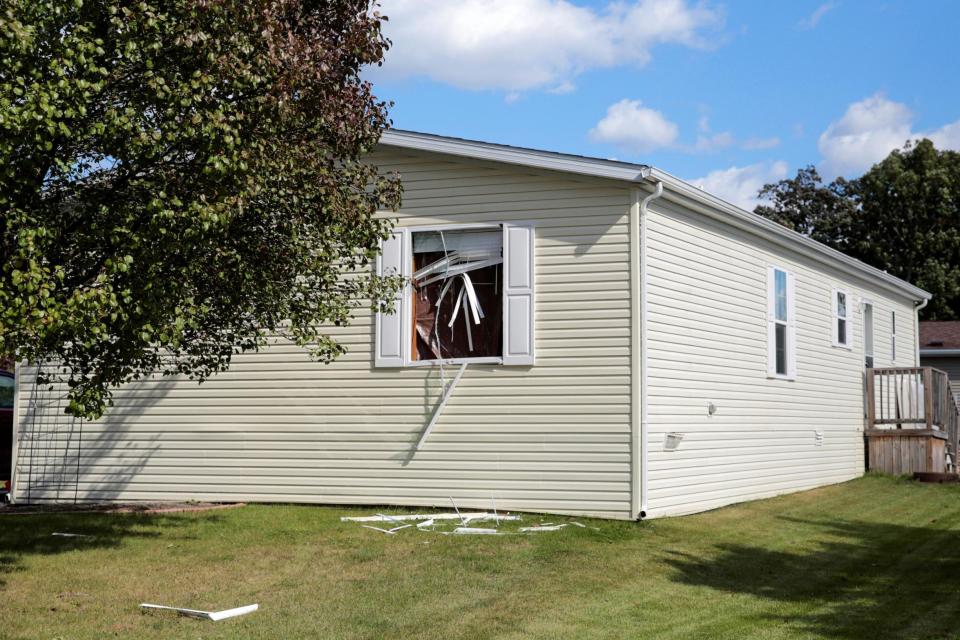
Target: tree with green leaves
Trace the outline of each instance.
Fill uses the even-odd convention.
[[[800,170],[795,178],[767,185],[759,193],[770,202],[756,207],[755,212],[776,221],[872,265],[911,282],[934,295],[924,314],[925,319],[960,319],[960,152],[937,150],[929,139],[907,143],[902,150],[896,150],[857,179],[848,181],[841,177],[825,186],[813,166]]]
[[[287,336],[325,362],[344,351],[321,327],[347,323],[354,308],[388,301],[398,282],[373,276],[369,267],[390,224],[373,214],[399,206],[400,188],[396,177],[384,177],[364,159],[388,124],[387,109],[360,75],[364,66],[380,64],[388,42],[381,33],[381,17],[369,0],[3,0],[0,27],[0,352],[21,360],[58,363],[50,378],[68,384],[68,414],[92,418],[104,413],[116,385],[154,373],[181,374],[201,380],[228,367],[233,355],[262,347],[273,333]]]

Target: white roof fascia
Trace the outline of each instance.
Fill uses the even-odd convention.
[[[380,144],[398,147],[511,164],[610,179],[634,182],[641,181],[649,174],[650,168],[642,165],[516,147],[396,130],[388,130],[381,135]]]
[[[960,356],[960,349],[956,348],[922,348],[918,351],[921,357],[956,357]]]
[[[809,256],[851,275],[871,280],[888,290],[918,301],[932,298],[931,294],[909,283],[770,220],[725,201],[671,174],[649,166],[462,139],[423,133],[391,129],[383,132],[380,141],[382,145],[517,165],[637,183],[647,180],[664,182],[665,188],[664,197],[689,206],[692,200],[694,209],[708,216],[764,238],[776,244]]]
[[[736,206],[672,175],[652,167],[649,180],[663,182],[668,189],[663,196],[677,201],[676,197],[670,198],[670,191],[702,205],[698,210],[714,218],[760,236],[776,244],[819,259],[851,275],[872,280],[885,288],[918,301],[931,298],[932,294],[886,272],[871,266],[764,217]]]

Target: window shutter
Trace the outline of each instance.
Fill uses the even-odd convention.
[[[404,348],[405,344],[404,319],[408,316],[407,285],[403,286],[394,299],[394,313],[376,312],[375,363],[375,367],[404,367]],[[409,272],[407,256],[409,252],[409,235],[406,230],[400,229],[393,232],[390,237],[381,243],[381,254],[377,260],[377,275],[383,276],[398,275],[409,276]]]
[[[796,318],[795,291],[795,275],[791,272],[787,272],[787,342],[786,346],[787,354],[787,377],[791,379],[795,379],[797,374],[796,361],[797,350],[796,345],[796,329],[797,325]]]
[[[503,294],[503,365],[533,365],[535,361],[534,248],[535,235],[533,226],[520,224],[503,224],[504,281]]]
[[[776,307],[775,292],[776,288],[775,281],[775,267],[769,266],[767,272],[767,333],[768,337],[767,344],[768,348],[767,367],[768,376],[772,377],[776,375],[776,338],[775,329]]]

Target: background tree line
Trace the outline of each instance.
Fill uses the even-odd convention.
[[[756,207],[755,212],[929,291],[934,296],[923,314],[923,319],[940,320],[960,319],[960,152],[936,150],[931,140],[907,142],[903,149],[894,151],[859,178],[848,180],[842,177],[825,184],[813,165],[799,170],[796,177],[764,186],[759,193],[767,202]]]

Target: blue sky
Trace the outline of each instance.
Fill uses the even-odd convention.
[[[582,0],[382,0],[382,11],[390,17],[386,30],[394,43],[383,68],[370,73],[379,97],[396,102],[391,112],[395,127],[475,139],[647,163],[694,182],[734,202],[752,208],[756,190],[762,183],[793,175],[797,168],[813,163],[827,176],[856,176],[907,139],[926,134],[940,147],[960,149],[960,66],[956,65],[960,2],[944,0],[857,2],[628,0],[613,3]]]

